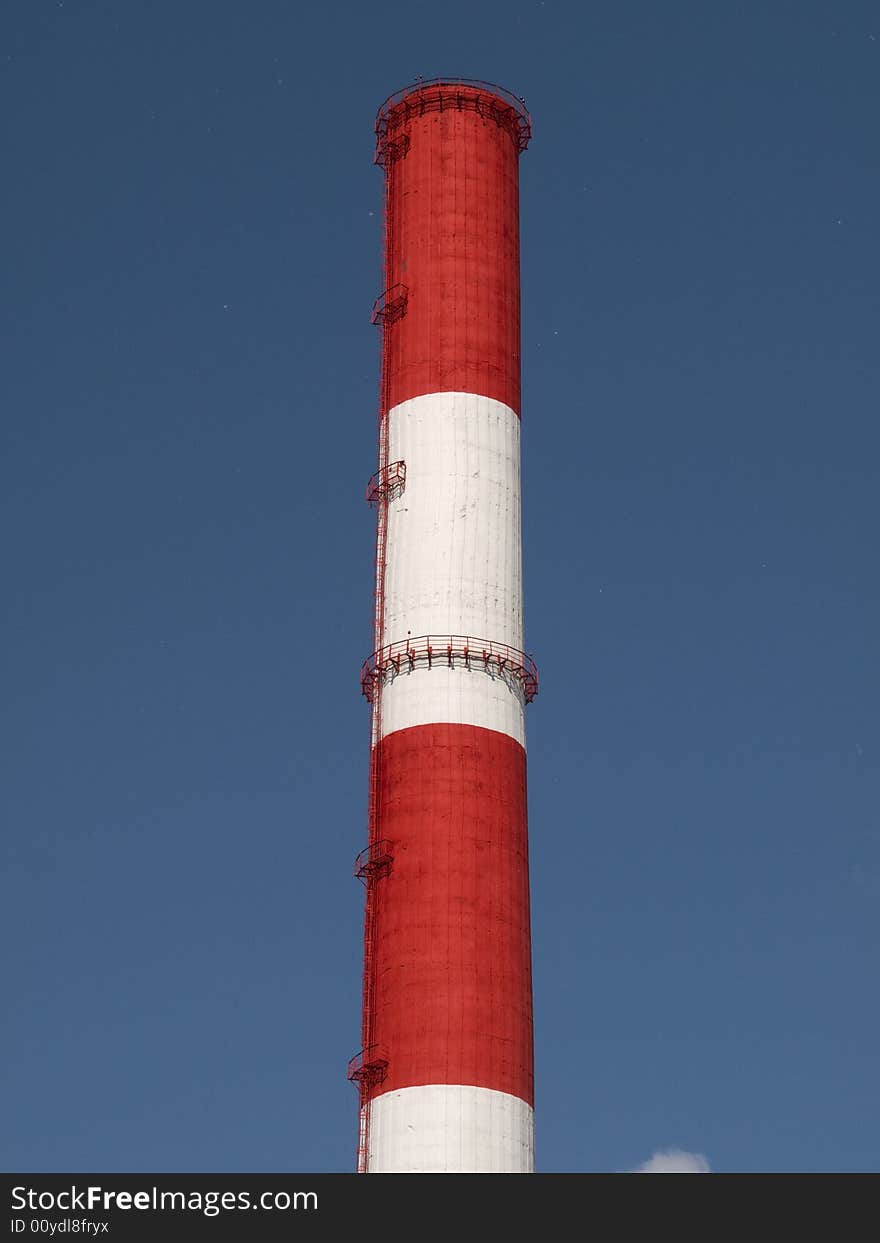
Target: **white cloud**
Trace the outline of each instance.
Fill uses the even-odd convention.
[[[712,1171],[707,1159],[704,1155],[673,1148],[656,1151],[648,1160],[631,1172],[644,1173],[708,1173]]]

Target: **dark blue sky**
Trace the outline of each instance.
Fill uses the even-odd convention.
[[[372,118],[382,97],[420,74],[484,77],[525,96],[534,116],[534,141],[522,160],[524,495],[527,639],[543,678],[529,721],[539,1168],[564,1171],[630,1169],[664,1146],[697,1151],[720,1170],[866,1170],[878,1167],[878,901],[880,894],[877,539],[880,18],[875,4],[768,1],[731,5],[646,0],[328,4],[259,0],[10,0],[2,18],[3,169],[2,568],[2,758],[5,996],[0,1167],[12,1170],[349,1170],[354,1163],[356,1097],[343,1072],[359,1043],[361,892],[350,867],[365,838],[368,717],[357,674],[370,645],[372,526],[362,487],[374,467],[377,343],[368,313],[379,286],[381,175],[372,165]]]

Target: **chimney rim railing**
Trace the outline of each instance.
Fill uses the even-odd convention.
[[[442,110],[444,102],[443,88],[449,88],[452,93],[449,97],[450,106],[476,100],[479,95],[484,95],[511,111],[510,128],[518,152],[525,151],[530,139],[532,119],[523,97],[517,96],[502,86],[484,80],[446,77],[438,77],[429,79],[420,79],[390,94],[379,107],[375,124],[375,133],[380,147],[386,136],[394,114],[398,108],[423,92],[428,92],[428,96],[423,100],[423,111]],[[467,92],[466,96],[457,96],[453,93],[458,89]]]

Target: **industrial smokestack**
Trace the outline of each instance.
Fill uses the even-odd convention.
[[[360,1092],[358,1167],[360,1172],[529,1172],[533,1170],[533,1061],[524,710],[537,691],[536,666],[524,652],[520,512],[520,327],[518,209],[518,159],[530,138],[530,119],[522,101],[496,86],[472,81],[438,80],[416,84],[388,98],[378,113],[376,161],[385,173],[384,291],[373,309],[381,338],[378,468],[367,491],[377,511],[374,652],[362,669],[362,688],[372,707],[368,845],[356,867],[366,889],[362,1049],[348,1069]]]

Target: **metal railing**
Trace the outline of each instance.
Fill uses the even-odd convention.
[[[374,326],[384,326],[392,324],[405,315],[407,306],[409,292],[407,286],[403,284],[397,284],[383,292],[373,305],[371,313],[371,321]]]
[[[522,98],[495,84],[483,81],[460,78],[435,78],[425,80],[421,79],[391,94],[379,108],[375,125],[377,149],[380,154],[385,150],[386,137],[396,113],[402,111],[403,119],[429,111],[441,111],[447,108],[469,108],[493,118],[496,122],[509,129],[519,152],[525,151],[531,136],[531,117]]]
[[[376,472],[371,476],[366,489],[366,501],[373,506],[383,499],[395,499],[403,492],[406,480],[406,465],[402,459],[389,464]]]
[[[532,702],[538,691],[538,671],[532,656],[505,644],[464,636],[422,636],[392,643],[373,653],[363,664],[361,674],[361,691],[371,704],[374,700],[378,685],[387,678],[414,671],[418,668],[432,668],[436,665],[452,668],[463,666],[469,670],[476,668],[497,676],[510,676],[521,685],[525,702]]]
[[[362,1085],[373,1085],[383,1081],[386,1076],[388,1064],[388,1059],[375,1045],[361,1051],[349,1060],[347,1071],[347,1078],[352,1082]]]
[[[370,879],[385,875],[390,872],[393,859],[393,852],[392,843],[387,839],[380,839],[363,849],[356,857],[354,871],[354,876],[366,884]]]

